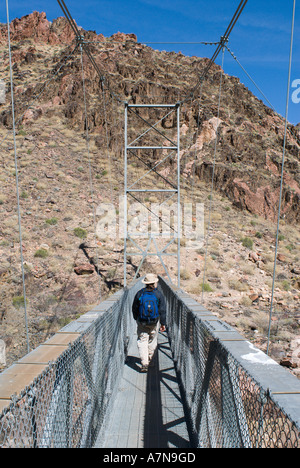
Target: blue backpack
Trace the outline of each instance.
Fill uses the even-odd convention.
[[[144,289],[140,298],[139,299],[140,304],[139,305],[139,320],[143,322],[154,323],[158,321],[159,317],[158,304],[158,300],[154,292]]]

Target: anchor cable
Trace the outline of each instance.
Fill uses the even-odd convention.
[[[21,259],[21,270],[22,274],[23,294],[24,303],[25,321],[26,337],[27,345],[27,354],[30,350],[29,343],[28,318],[27,313],[27,308],[26,289],[25,282],[24,259],[23,255],[22,234],[22,229],[20,207],[19,179],[18,166],[17,156],[16,137],[16,124],[15,120],[14,99],[13,77],[12,64],[11,42],[10,35],[10,30],[9,9],[8,0],[6,0],[7,25],[8,31],[9,60],[10,66],[10,75],[11,97],[12,111],[13,129],[14,151],[15,172],[17,203],[18,222],[19,228],[20,255]]]
[[[286,101],[285,124],[283,151],[282,162],[280,191],[278,213],[276,239],[274,265],[272,287],[272,292],[270,309],[269,318],[268,337],[267,346],[267,355],[269,355],[271,324],[273,312],[274,301],[275,279],[277,263],[277,256],[279,241],[280,222],[281,210],[283,188],[284,176],[284,171],[285,157],[287,137],[288,117],[289,106],[290,90],[291,74],[292,64],[293,46],[294,36],[295,20],[296,0],[294,0],[293,7],[291,33],[290,48],[289,61],[288,80]]]
[[[223,48],[227,44],[230,35],[234,27],[238,20],[246,5],[248,0],[242,0],[239,5],[231,21],[224,34],[221,38],[216,50],[205,69],[202,73],[196,85],[192,90],[189,95],[179,103],[182,104],[189,100],[191,96],[193,96],[201,84],[201,83],[206,76]]]

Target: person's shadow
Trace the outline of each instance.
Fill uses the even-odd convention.
[[[136,356],[131,356],[129,355],[126,357],[125,364],[126,365],[134,370],[138,372],[140,372],[140,366],[138,364],[140,363],[140,359]]]

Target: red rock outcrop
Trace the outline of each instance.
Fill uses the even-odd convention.
[[[45,12],[38,12],[36,11],[19,19],[18,18],[13,20],[10,25],[11,41],[21,41],[27,39],[29,39],[37,43],[44,43],[52,45],[63,44],[69,45],[75,40],[75,34],[65,17],[59,17],[52,22],[48,21]],[[135,34],[126,34],[118,32],[112,36],[112,40],[116,42],[132,41],[136,42],[137,38]],[[87,40],[104,41],[104,37],[102,34],[98,35],[92,31],[85,31],[80,28],[78,28]],[[5,24],[0,27],[0,43],[7,40],[7,28]]]
[[[17,18],[13,20],[10,25],[11,41],[22,41],[26,39],[29,39],[37,43],[39,42],[46,43],[53,45],[61,43],[70,44],[74,40],[75,35],[69,24],[65,18],[61,17],[53,21],[53,23],[48,21],[44,12],[35,12],[19,19]],[[0,31],[0,41],[7,40],[7,27],[3,24]]]
[[[211,182],[215,141],[219,129],[215,174],[215,189],[224,194],[239,208],[275,221],[278,213],[284,124],[284,120],[260,101],[235,77],[224,76],[221,112],[218,121],[216,101],[221,67],[214,65],[203,89],[203,104],[200,109],[196,99],[188,108],[182,108],[183,130],[182,136],[187,139],[191,136],[189,146],[182,149],[181,155],[183,176],[188,177],[194,174],[207,183]],[[158,52],[137,43],[137,37],[133,34],[115,33],[108,40],[95,32],[80,30],[83,36],[90,41],[104,42],[104,46],[89,45],[95,60],[113,91],[134,103],[143,103],[150,98],[156,101],[177,101],[179,92],[185,90],[189,79],[191,88],[195,83],[196,71],[203,68],[209,59],[186,58],[181,54]],[[44,13],[35,12],[20,19],[14,19],[11,23],[12,41],[20,44],[13,51],[14,74],[22,83],[22,67],[40,60],[40,44],[54,45],[72,45],[76,36],[65,17],[56,18],[51,24]],[[48,112],[58,112],[69,121],[71,127],[83,129],[84,123],[82,101],[81,64],[78,53],[59,76],[53,89],[43,94],[43,100],[36,109],[24,113],[23,123],[26,125]],[[287,141],[282,213],[288,222],[300,222],[300,179],[299,175],[300,125],[289,128],[290,133]],[[84,55],[84,65],[88,95],[98,96],[103,92],[96,72]],[[94,132],[97,146],[105,133],[103,113],[94,105],[90,110],[90,131]],[[36,90],[28,80],[23,89],[17,89],[17,105],[33,96]],[[7,126],[12,122],[9,109],[4,109],[0,115],[0,124]],[[172,130],[176,125],[174,117],[162,120],[163,130]],[[48,68],[63,58],[58,56],[50,58],[50,54],[44,65]],[[0,41],[8,40],[6,28],[4,24],[0,28]],[[173,169],[170,165],[164,168],[165,176]],[[116,141],[111,128],[111,145]],[[116,152],[121,156],[120,146]]]

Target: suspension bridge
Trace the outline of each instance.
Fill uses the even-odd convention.
[[[177,115],[177,140],[143,146],[140,139],[146,134],[138,135],[133,144],[127,141],[128,112],[135,111],[135,107],[125,103],[125,170],[127,166],[127,156],[138,149],[171,151],[177,167],[176,182],[163,181],[170,186],[164,190],[167,197],[176,197],[178,206],[176,234],[168,246],[177,240],[178,283],[174,286],[164,259],[167,247],[156,248],[155,254],[163,265],[166,278],[160,277],[158,286],[165,298],[167,309],[167,331],[160,334],[153,365],[145,375],[139,372],[140,364],[136,340],[136,326],[131,309],[134,296],[142,287],[139,271],[149,251],[149,246],[143,248],[131,238],[125,221],[124,275],[124,288],[62,329],[40,346],[26,355],[0,374],[0,447],[7,448],[23,447],[42,448],[153,448],[168,449],[215,448],[270,448],[277,447],[300,448],[300,381],[240,335],[235,329],[219,319],[180,288],[180,184],[179,171],[180,136],[178,127],[180,106],[191,99],[199,88],[220,52],[226,48],[229,36],[248,1],[241,1],[235,15],[193,90],[178,103],[167,105],[140,105],[139,107],[155,107],[166,108]],[[76,49],[86,53],[106,87],[104,76],[81,35],[64,1],[57,0],[77,37]],[[131,240],[142,259],[134,279],[127,284],[127,244]],[[150,192],[150,188],[136,189],[134,184],[128,185],[125,177],[125,214],[127,210],[127,197]],[[157,124],[147,123],[149,129],[157,131]],[[24,286],[24,302],[26,315],[26,291]],[[9,28],[8,1],[6,0],[8,21]],[[22,258],[22,237],[20,240]],[[14,115],[13,91],[12,107]],[[11,72],[11,90],[13,85]]]

